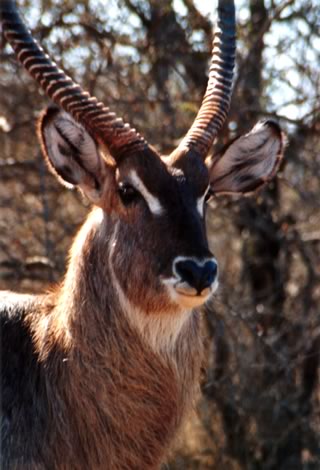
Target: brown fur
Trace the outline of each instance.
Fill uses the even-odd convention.
[[[215,288],[214,275],[204,296],[191,294],[187,283],[187,295],[181,295],[175,286],[182,280],[175,273],[175,261],[184,259],[201,261],[214,259],[208,247],[205,226],[203,200],[209,185],[209,170],[195,152],[162,159],[152,150],[121,158],[115,165],[106,160],[85,130],[56,110],[42,129],[43,147],[48,154],[47,159],[61,177],[66,174],[97,206],[79,233],[70,253],[70,263],[64,280],[54,293],[44,296],[6,301],[0,309],[0,319],[3,330],[3,349],[2,386],[3,390],[2,447],[2,466],[13,470],[158,469],[188,408],[192,403],[197,387],[201,352],[200,317],[196,310]],[[251,188],[267,173],[273,171],[273,164],[282,148],[281,140],[267,124],[262,124],[245,137],[246,149],[265,141],[264,149],[272,148],[272,152],[260,152],[258,164],[246,154],[249,177],[237,187],[238,178],[228,179],[234,166],[241,164],[242,175],[246,176],[245,167],[238,160],[238,147],[229,147],[224,163],[221,158],[214,167],[220,166],[215,176],[217,182],[223,181],[223,191]],[[132,190],[136,184],[134,202],[126,202],[121,191],[128,183]],[[227,177],[219,181],[219,171]]]
[[[19,59],[45,90],[65,111],[52,106],[40,118],[39,135],[48,164],[59,179],[68,186],[77,186],[97,208],[81,230],[70,252],[70,262],[64,281],[53,293],[37,297],[0,294],[0,325],[2,329],[1,383],[2,395],[0,468],[15,470],[155,470],[160,466],[188,407],[192,402],[197,388],[201,350],[200,317],[196,310],[216,288],[217,265],[208,247],[205,228],[204,203],[206,191],[228,193],[251,191],[274,176],[282,155],[282,135],[276,124],[261,123],[249,134],[231,146],[225,154],[207,169],[204,150],[211,145],[216,132],[215,119],[221,120],[226,99],[221,100],[209,84],[211,98],[214,103],[210,124],[214,132],[207,134],[208,99],[204,104],[186,139],[168,158],[162,157],[138,135],[113,117],[108,110],[73,86],[36,46],[23,26],[12,2],[6,1],[0,8],[4,16],[4,30]],[[225,41],[230,46],[230,21]],[[233,6],[230,2],[228,13],[233,22]],[[232,62],[226,61],[226,70],[232,70]],[[221,49],[214,47],[214,55],[220,56]],[[251,157],[259,148],[259,159]],[[104,154],[106,144],[111,155]]]
[[[24,323],[32,336],[38,364],[42,371],[46,397],[48,406],[44,422],[39,421],[39,416],[34,416],[30,432],[36,427],[41,430],[34,435],[41,435],[41,443],[34,443],[28,460],[24,455],[21,461],[11,461],[9,469],[55,469],[59,470],[102,469],[155,469],[159,467],[188,407],[192,402],[197,386],[201,349],[199,315],[195,312],[185,312],[189,316],[175,342],[168,348],[156,351],[144,339],[122,308],[113,286],[108,262],[109,250],[105,221],[96,223],[94,214],[82,229],[71,251],[70,267],[63,283],[55,293],[35,299],[24,318]],[[14,437],[17,446],[22,446],[26,436],[18,431]]]
[[[174,263],[180,257],[200,260],[213,259],[208,247],[203,212],[197,205],[203,198],[209,183],[209,172],[197,154],[189,151],[187,158],[161,159],[153,152],[139,153],[111,165],[100,154],[87,133],[69,120],[63,132],[69,132],[67,139],[55,126],[61,125],[60,114],[56,113],[55,121],[49,122],[46,137],[49,145],[44,145],[49,163],[61,169],[67,164],[77,184],[97,206],[80,231],[71,249],[69,266],[64,280],[54,293],[44,296],[5,300],[0,309],[0,319],[3,331],[2,387],[3,391],[2,446],[2,467],[15,470],[158,469],[188,408],[192,403],[197,387],[201,352],[200,318],[194,306],[205,302],[205,297],[187,295],[176,297]],[[269,170],[273,171],[272,162],[281,148],[281,139],[276,140],[269,127],[260,125],[261,134],[252,134],[257,145],[269,135],[267,148],[272,147]],[[133,204],[124,204],[119,188],[135,179],[143,190]],[[238,163],[236,147],[227,154],[231,159],[222,165],[222,172]],[[87,178],[86,168],[97,168],[95,178]],[[58,140],[69,156],[56,149],[54,139]],[[255,172],[249,181],[261,178],[261,173]],[[74,152],[81,158],[81,166],[72,156]],[[87,147],[77,146],[79,142],[87,142]]]

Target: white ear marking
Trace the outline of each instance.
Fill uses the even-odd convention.
[[[164,213],[164,209],[159,200],[159,199],[152,194],[150,192],[146,187],[140,178],[137,174],[135,170],[131,170],[129,174],[130,181],[133,186],[141,193],[147,203],[150,210],[154,215],[159,216],[163,214]]]

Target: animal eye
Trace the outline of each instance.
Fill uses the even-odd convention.
[[[140,197],[140,193],[131,185],[127,183],[124,183],[120,182],[118,188],[118,193],[122,202],[124,206],[128,206],[136,202]]]

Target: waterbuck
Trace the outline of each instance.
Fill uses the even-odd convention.
[[[247,134],[238,138],[217,155],[207,158],[208,153],[227,115],[231,95],[235,50],[235,26],[234,3],[229,0],[220,0],[207,89],[198,114],[192,126],[175,151],[167,157],[162,156],[137,132],[79,86],[51,61],[32,37],[20,17],[13,1],[1,0],[0,9],[3,33],[20,62],[54,103],[42,114],[38,127],[40,142],[49,167],[66,186],[79,188],[93,204],[94,208],[79,232],[71,248],[68,268],[62,283],[48,294],[34,296],[4,292],[0,294],[1,346],[1,468],[8,470],[100,470],[142,470],[159,468],[197,389],[202,347],[199,308],[216,290],[218,273],[217,262],[208,247],[205,226],[205,202],[212,193],[250,194],[271,179],[276,172],[283,153],[283,139],[278,125],[269,121],[261,121]]]

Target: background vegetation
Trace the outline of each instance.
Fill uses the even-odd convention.
[[[201,396],[195,413],[189,419],[166,468],[170,469],[269,470],[303,470],[320,469],[319,345],[320,341],[320,99],[320,3],[316,0],[238,0],[237,4],[238,18],[238,45],[236,78],[229,121],[224,127],[216,148],[240,132],[246,132],[260,117],[276,118],[287,134],[288,142],[285,159],[278,179],[255,198],[240,200],[221,198],[212,201],[208,217],[208,227],[212,248],[220,262],[221,286],[219,293],[204,314],[207,327],[206,355]],[[215,12],[215,3],[190,0],[37,0],[21,0],[19,4],[36,36],[64,69],[138,129],[163,152],[169,152],[188,129],[196,112],[206,85],[207,68],[212,35],[211,11]],[[39,292],[62,277],[72,236],[88,211],[88,204],[78,193],[65,190],[47,173],[36,138],[35,122],[47,100],[15,61],[11,50],[3,41],[0,69],[0,288]]]

